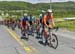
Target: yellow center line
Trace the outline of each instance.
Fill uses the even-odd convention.
[[[28,44],[25,40],[23,44],[27,46],[31,49],[35,51],[37,53],[38,53],[38,49],[37,51],[34,47],[28,45]],[[13,33],[13,35],[14,33],[19,40],[20,38],[21,37],[17,34],[15,33],[17,32],[12,31]]]
[[[38,49],[37,51],[34,47],[30,46],[29,46],[31,49],[38,53]],[[24,43],[28,45],[28,44],[25,40]]]
[[[12,31],[14,30],[9,29],[6,27],[5,27],[8,32],[12,35],[12,37],[16,39],[18,43],[22,46],[27,53],[28,54],[32,54],[30,53],[35,54],[35,53],[40,54],[38,53],[38,49],[37,51],[34,47],[28,45],[28,44],[25,40],[24,43],[22,42],[19,35],[17,34],[15,33],[17,32]],[[34,53],[32,53],[32,49],[34,52]]]
[[[29,47],[25,46],[23,42],[19,41],[21,40],[17,38],[15,34],[13,34],[13,33],[10,29],[6,28],[6,30],[10,33],[12,37],[16,39],[18,43],[22,46],[27,53],[28,54],[30,54],[32,51]]]

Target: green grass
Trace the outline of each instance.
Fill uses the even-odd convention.
[[[62,22],[57,22],[56,25],[57,26],[61,28],[63,28],[73,31],[75,31],[75,21],[64,21]]]

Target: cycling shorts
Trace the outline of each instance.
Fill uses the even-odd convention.
[[[32,21],[29,21],[29,24],[32,25]]]

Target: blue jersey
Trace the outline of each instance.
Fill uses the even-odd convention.
[[[28,21],[28,17],[24,18],[23,16],[22,21]]]

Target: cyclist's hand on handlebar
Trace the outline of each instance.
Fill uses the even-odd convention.
[[[21,29],[24,30],[24,28]]]
[[[49,25],[48,28],[53,28],[53,26],[51,25]]]
[[[27,22],[27,26],[30,26],[29,22],[28,24]]]

